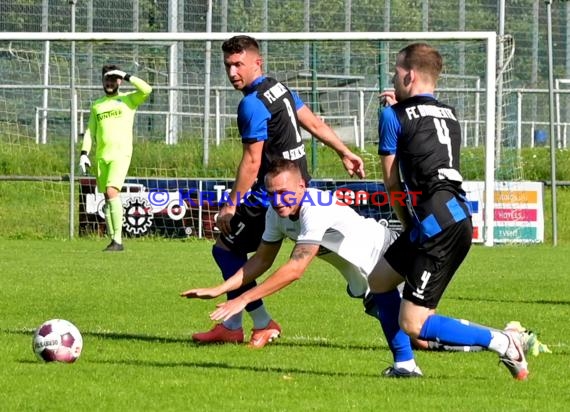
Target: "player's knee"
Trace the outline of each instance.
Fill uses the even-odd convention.
[[[419,337],[422,325],[416,320],[412,318],[408,317],[401,317],[399,323],[401,328],[410,338],[415,339]]]
[[[120,191],[116,188],[111,186],[107,186],[105,192],[106,198],[109,200],[111,200],[119,196]]]

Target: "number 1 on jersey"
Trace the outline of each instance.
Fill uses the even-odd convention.
[[[294,111],[289,100],[286,97],[283,101],[285,105],[292,124],[295,130],[296,136],[296,140],[299,144],[302,140],[301,137],[297,123],[296,116]]]

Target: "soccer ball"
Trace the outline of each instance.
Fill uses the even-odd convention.
[[[78,329],[71,322],[61,319],[53,319],[45,322],[37,328],[34,334],[32,343],[33,349],[38,358],[46,362],[60,362],[71,363],[77,360],[81,354],[83,343],[82,337]]]

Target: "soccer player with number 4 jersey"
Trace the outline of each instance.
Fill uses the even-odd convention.
[[[105,195],[105,219],[108,233],[111,238],[111,242],[104,251],[123,251],[122,234],[123,206],[120,197],[120,193],[130,165],[133,145],[133,130],[134,118],[137,108],[147,100],[152,91],[152,87],[143,80],[125,72],[115,65],[105,65],[102,69],[102,81],[105,95],[92,103],[87,129],[84,136],[79,165],[84,175],[91,164],[88,156],[94,139],[96,144],[97,177],[97,190]],[[136,91],[125,93],[120,93],[119,88],[123,81],[128,81],[135,87]]]
[[[528,366],[523,349],[522,337],[519,331],[508,329],[502,331],[489,329],[434,312],[446,288],[470,249],[472,242],[472,227],[470,210],[462,186],[462,178],[459,165],[461,136],[460,125],[453,108],[437,100],[434,95],[435,87],[443,66],[442,57],[436,49],[424,43],[414,43],[401,50],[397,55],[393,79],[394,95],[386,95],[394,104],[382,111],[379,123],[379,151],[385,184],[389,192],[412,191],[416,193],[416,202],[407,207],[395,205],[397,214],[405,230],[388,249],[369,277],[370,287],[375,296],[383,329],[395,359],[395,365],[385,370],[384,375],[390,377],[407,377],[422,376],[421,370],[416,366],[410,344],[410,337],[455,346],[481,346],[497,353],[501,362],[505,365],[515,379],[524,380],[528,375]],[[405,284],[401,298],[396,286],[404,280]]]

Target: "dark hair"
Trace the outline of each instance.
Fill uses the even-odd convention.
[[[112,64],[107,64],[102,67],[102,77],[104,77],[107,72],[114,70],[121,70],[119,66]]]
[[[281,173],[286,172],[302,175],[299,166],[294,161],[283,158],[279,158],[281,159],[276,159],[271,162],[268,167],[266,174],[266,178],[275,176]]]
[[[254,50],[258,53],[260,48],[258,42],[252,37],[244,35],[239,35],[231,38],[225,41],[222,45],[222,51],[227,54],[232,54],[241,53],[247,50]]]
[[[430,76],[435,81],[439,76],[442,70],[443,64],[443,60],[441,54],[433,47],[425,43],[413,43],[400,50],[398,54],[402,56],[401,64],[404,69],[409,70],[417,70]]]

